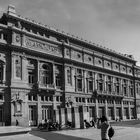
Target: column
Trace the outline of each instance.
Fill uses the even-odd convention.
[[[87,103],[87,98],[85,98],[85,106],[87,106],[88,102]]]
[[[56,89],[56,85],[55,72],[55,64],[53,62],[52,66],[53,64],[53,84]]]
[[[73,109],[72,107],[72,124],[74,128],[80,128],[81,124],[80,125],[80,120],[83,118],[80,118],[80,114],[79,109],[78,107],[74,107]],[[82,122],[82,121],[81,120],[81,122]]]
[[[72,88],[75,89],[75,76],[74,78],[75,74],[75,70],[74,67],[71,67],[71,72],[72,84]]]
[[[107,99],[105,99],[105,116],[108,117],[108,110]]]
[[[37,78],[38,88],[40,84],[40,63],[38,59],[37,62]]]
[[[26,67],[27,65],[27,60],[25,56],[22,56],[22,71],[21,69],[22,73],[22,80],[27,82],[28,77],[26,76],[28,76]]]
[[[38,123],[40,123],[42,119],[42,107],[40,101],[41,103],[41,98],[40,100],[41,96],[40,98],[39,94],[37,94],[38,102],[37,107],[39,108],[37,109],[38,113],[37,111],[38,117]]]
[[[116,78],[112,77],[112,84],[111,82],[112,86],[112,92],[115,92],[115,87],[114,82],[115,84],[115,79]]]
[[[64,65],[64,68],[65,80],[64,86],[68,84],[68,83],[67,70],[70,68]],[[70,71],[71,73],[71,68]]]
[[[130,101],[128,101],[128,111],[129,119],[131,119],[131,112]]]
[[[98,111],[98,99],[96,97],[95,102],[95,106],[96,118],[100,117],[99,116]]]
[[[75,67],[75,77],[74,75],[75,83],[75,92],[77,92],[77,69]]]
[[[15,32],[12,32],[12,44],[15,44]]]
[[[108,76],[104,75],[104,91],[107,91],[107,77]]]
[[[6,79],[6,64],[3,64],[3,83],[5,83]]]
[[[25,46],[25,36],[26,35],[22,34],[21,43],[22,46]]]
[[[120,95],[123,95],[122,84],[122,79],[120,79]]]
[[[53,110],[56,110],[57,109],[56,100],[56,96],[53,96]]]
[[[121,115],[123,121],[124,119],[124,109],[123,104],[123,100],[121,100]]]
[[[97,74],[98,73],[95,73],[94,78],[94,85],[95,83],[94,87],[96,91],[98,88],[98,84],[97,79],[98,81]]]
[[[128,80],[126,80],[126,90],[127,98],[129,95],[129,91]]]
[[[15,75],[15,56],[16,55],[12,54],[12,78],[10,79],[14,79]]]
[[[83,78],[84,76],[83,80],[84,92],[87,93],[87,85],[86,82],[87,84],[86,77],[86,72],[87,71],[83,70]]]
[[[114,116],[114,120],[116,120],[116,107],[115,98],[113,101],[113,107],[114,111],[113,109]]]
[[[2,32],[1,34],[1,38],[0,39],[3,40],[4,38],[4,36]]]

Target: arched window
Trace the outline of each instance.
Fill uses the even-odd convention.
[[[41,84],[46,85],[47,84],[51,84],[51,68],[49,64],[43,64],[42,67],[40,75],[41,80]]]

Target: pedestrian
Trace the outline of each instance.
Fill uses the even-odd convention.
[[[16,126],[20,125],[19,124],[18,120],[16,120]]]
[[[94,119],[93,118],[90,122],[91,126],[95,128],[96,128]]]
[[[101,140],[111,140],[108,135],[108,130],[109,132],[110,125],[108,121],[106,116],[102,116],[102,118],[99,118],[97,121],[97,128],[100,129],[101,129]]]

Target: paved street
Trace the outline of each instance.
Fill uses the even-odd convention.
[[[67,130],[58,131],[46,132],[40,131],[35,129],[32,131],[26,134],[13,135],[9,136],[2,136],[1,135],[0,140],[100,140],[100,130],[99,130],[95,128],[91,128],[89,129],[85,129]],[[132,122],[121,122],[116,124],[112,124],[115,126],[113,126],[115,130],[115,135],[112,140],[140,140],[140,121],[134,121]]]

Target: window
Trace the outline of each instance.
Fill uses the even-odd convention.
[[[127,95],[127,82],[124,78],[123,83],[123,93],[126,97]]]
[[[93,91],[93,81],[88,81],[88,88],[90,92]]]
[[[115,91],[118,95],[120,91],[120,80],[121,79],[117,78],[116,77],[114,85],[115,87]]]
[[[15,71],[16,69],[15,73],[16,71],[16,76],[17,78],[21,78],[21,58],[19,56],[17,59],[16,57],[15,64]]]
[[[77,83],[77,89],[78,91],[82,91],[82,70],[81,69],[77,69],[76,79]]]
[[[88,87],[88,91],[91,92],[93,91],[93,73],[89,71],[87,74],[88,74],[87,77],[88,77],[87,81]]]
[[[33,101],[37,101],[37,96],[35,95],[33,95]]]
[[[82,91],[82,79],[77,79],[77,87],[78,91]]]
[[[77,76],[82,76],[82,70],[81,69],[77,69]]]
[[[35,62],[34,61],[30,59],[29,61],[28,59],[28,66],[27,64],[28,74],[28,83],[31,84],[35,83],[35,71],[36,73],[35,68]]]
[[[3,65],[4,64],[0,63],[0,82],[4,81],[3,80]]]
[[[67,83],[70,84],[71,84],[71,79],[72,81],[71,76],[71,69],[70,66],[67,70]]]
[[[0,100],[3,100],[3,94],[0,94]]]
[[[103,75],[102,74],[98,74],[98,89],[99,91],[103,91]]]
[[[55,75],[56,83],[56,87],[61,87],[62,85],[62,67],[58,65],[56,65],[55,68]]]
[[[107,85],[108,86],[107,89],[108,87],[108,92],[111,93],[112,91],[112,77],[110,76],[106,77],[108,78]]]
[[[34,70],[30,69],[32,70],[28,70],[28,82],[29,84],[33,84],[35,81],[35,77]]]
[[[130,97],[133,97],[133,83],[134,82],[130,81],[130,87],[129,88],[130,92],[129,90],[130,93]]]
[[[32,100],[32,96],[30,95],[28,95],[28,100],[31,101]]]
[[[44,96],[42,94],[41,99],[41,101],[44,101]]]
[[[52,80],[51,76],[52,77],[51,69],[50,65],[46,64],[43,64],[40,74],[41,82],[42,86],[43,85],[51,84],[52,83],[51,78]]]

